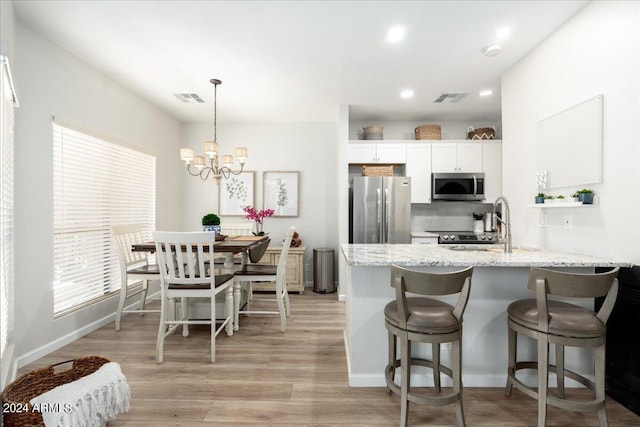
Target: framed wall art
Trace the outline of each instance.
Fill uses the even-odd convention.
[[[254,187],[255,173],[252,171],[245,171],[238,175],[232,175],[228,178],[222,177],[219,184],[219,214],[225,216],[246,216],[243,208],[250,205],[254,206]]]
[[[263,174],[263,201],[264,209],[274,209],[274,216],[287,217],[297,217],[299,208],[299,171],[265,171]]]

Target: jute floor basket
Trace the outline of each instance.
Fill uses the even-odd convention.
[[[3,413],[3,427],[11,427],[45,426],[40,412],[33,410],[30,400],[56,387],[75,381],[96,371],[103,365],[111,361],[99,356],[88,356],[63,362],[35,370],[20,377],[8,385],[2,393],[3,410],[6,406],[9,411]],[[63,364],[73,362],[72,367],[65,371],[56,373],[54,367]]]

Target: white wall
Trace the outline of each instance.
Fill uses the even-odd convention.
[[[288,226],[295,225],[303,244],[307,249],[305,255],[305,281],[309,284],[312,280],[312,254],[315,247],[330,247],[336,249],[338,244],[336,179],[338,174],[337,161],[337,123],[218,123],[217,133],[221,154],[233,154],[236,146],[248,147],[249,156],[245,170],[255,172],[254,205],[257,209],[263,208],[263,171],[299,171],[299,216],[282,218],[270,217],[264,220],[263,229],[270,234],[273,246],[279,246]],[[189,208],[185,213],[182,227],[187,230],[200,229],[202,216],[209,212],[218,213],[218,187],[212,178],[205,182],[199,178],[188,176],[187,172],[182,170],[184,185],[184,205]],[[203,155],[202,142],[213,137],[211,123],[201,124],[188,124],[183,127],[182,146],[193,148],[196,155]],[[246,222],[243,216],[233,217],[222,217],[222,222]],[[177,151],[173,161],[176,165],[181,165]]]
[[[16,199],[16,269],[15,317],[18,362],[22,365],[78,337],[77,331],[88,332],[114,313],[116,305],[115,298],[54,320],[52,282],[53,263],[52,250],[53,241],[52,208],[52,115],[73,122],[154,153],[157,157],[157,224],[159,228],[179,227],[182,220],[182,208],[180,204],[181,170],[173,165],[173,154],[178,151],[180,136],[180,123],[42,37],[17,21],[15,36],[15,79],[21,107],[16,111],[15,183]]]
[[[640,209],[640,59],[640,2],[592,2],[503,76],[502,88],[503,174],[503,192],[509,198],[512,211],[514,241],[551,248],[600,256],[621,258],[640,265],[640,225],[638,220]],[[590,186],[600,198],[600,206],[572,209],[537,209],[524,207],[532,202],[536,191],[536,140],[537,123],[542,119],[599,94],[604,94],[604,146],[603,183]],[[572,230],[564,230],[563,215],[573,215]],[[539,215],[543,212],[547,214],[549,228],[538,227]],[[553,190],[566,195],[579,188]],[[579,151],[574,160],[580,161]]]

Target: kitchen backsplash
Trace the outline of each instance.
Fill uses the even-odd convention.
[[[465,202],[436,202],[428,204],[413,204],[411,210],[411,232],[424,231],[472,231],[474,219],[472,213],[478,213],[493,212],[493,203]]]

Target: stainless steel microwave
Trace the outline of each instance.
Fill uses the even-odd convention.
[[[432,201],[481,201],[485,200],[485,178],[484,173],[432,173]]]

